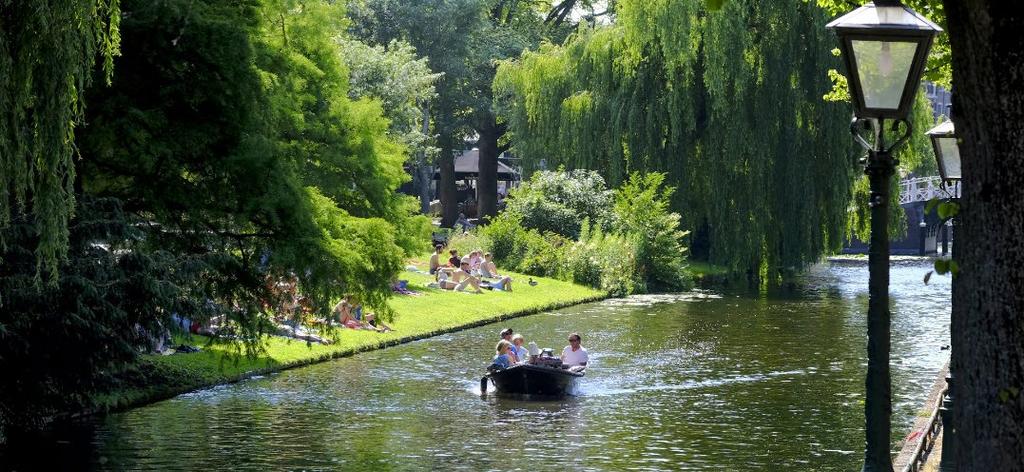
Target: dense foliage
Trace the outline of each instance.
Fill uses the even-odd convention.
[[[840,249],[846,234],[856,155],[848,134],[849,108],[820,99],[832,89],[826,70],[838,66],[833,39],[824,29],[826,15],[814,4],[798,0],[729,2],[721,14],[708,15],[701,0],[622,1],[616,2],[617,22],[611,26],[581,29],[562,46],[548,45],[500,68],[495,86],[517,150],[529,165],[542,159],[573,168],[597,169],[616,186],[632,172],[663,171],[668,184],[682,190],[673,196],[673,207],[683,215],[682,227],[693,232],[692,247],[695,257],[756,275],[772,276],[817,260],[823,252]]]
[[[17,350],[0,355],[6,377],[0,422],[28,426],[53,412],[87,406],[89,396],[130,370],[135,355],[172,323],[172,314],[203,322],[214,319],[252,352],[260,350],[260,336],[287,315],[297,321],[308,317],[300,310],[277,313],[281,295],[274,284],[294,273],[306,306],[324,315],[343,293],[351,293],[387,318],[392,281],[408,255],[425,250],[430,224],[411,199],[394,192],[408,177],[402,169],[408,150],[392,133],[379,100],[349,97],[349,70],[342,64],[345,13],[335,2],[278,0],[126,0],[121,4],[123,45],[111,83],[86,89],[86,126],[78,129],[73,144],[82,157],[76,174],[64,177],[82,202],[104,202],[98,207],[82,205],[68,235],[72,249],[54,272],[53,286],[31,287],[36,265],[31,254],[45,237],[28,214],[16,213],[6,232],[0,268],[0,344]],[[50,371],[29,372],[48,361]]]
[[[115,383],[118,376],[130,369],[139,346],[148,344],[150,334],[164,331],[161,321],[172,311],[198,311],[197,299],[184,296],[187,286],[207,265],[163,251],[141,251],[141,234],[115,200],[97,200],[86,197],[81,199],[69,229],[69,251],[58,268],[60,275],[56,284],[34,284],[35,256],[32,250],[38,238],[30,221],[26,217],[14,218],[0,270],[0,292],[5,298],[0,314],[0,365],[4,374],[0,378],[0,440],[6,428],[31,428],[57,412],[89,406],[92,395]]]
[[[653,291],[674,291],[687,287],[690,281],[685,268],[685,248],[681,241],[687,234],[679,229],[680,215],[669,210],[673,189],[664,185],[664,173],[634,174],[618,189],[610,192],[596,173],[585,171],[538,172],[531,181],[511,195],[508,209],[480,231],[486,247],[501,266],[527,274],[562,278],[620,295]]]
[[[0,1],[0,162],[0,245],[5,244],[15,230],[8,227],[12,218],[30,217],[32,229],[38,236],[32,249],[36,252],[38,273],[48,272],[51,283],[68,246],[68,221],[74,212],[74,129],[82,122],[84,106],[83,95],[93,76],[92,72],[99,58],[107,81],[112,73],[114,57],[118,54],[120,12],[117,0],[34,0],[30,1]]]
[[[585,221],[589,221],[607,229],[611,223],[612,211],[612,191],[608,190],[604,180],[598,172],[585,170],[574,170],[569,172],[561,171],[557,172],[543,171],[534,173],[530,179],[511,191],[507,203],[507,210],[520,216],[524,226],[543,232],[553,232],[569,238],[578,237]]]

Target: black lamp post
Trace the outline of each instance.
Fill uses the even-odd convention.
[[[889,265],[888,211],[890,197],[889,188],[897,163],[892,157],[892,152],[909,138],[912,128],[906,119],[918,89],[928,53],[934,38],[942,29],[896,0],[880,0],[867,4],[829,23],[826,28],[836,31],[847,69],[847,76],[855,112],[851,130],[856,140],[868,150],[865,171],[870,181],[871,230],[869,260],[868,365],[865,406],[866,424],[866,444],[863,471],[891,471],[891,386],[889,362],[890,348],[890,314],[888,305]],[[903,135],[887,147],[885,140],[885,122],[891,119],[890,131],[898,131],[898,123],[903,123]],[[861,135],[870,130],[870,142]]]
[[[940,175],[947,189],[952,189],[952,199],[957,200],[955,184],[961,179],[961,159],[953,122],[948,120],[933,128],[926,133],[931,138],[938,164]],[[952,413],[954,393],[953,375],[955,370],[951,361],[950,372],[946,377],[947,385],[947,391],[942,401],[940,412],[942,418],[943,430],[942,458],[940,464],[940,471],[955,471],[955,425],[953,425]],[[957,217],[952,217],[954,239],[956,233]]]

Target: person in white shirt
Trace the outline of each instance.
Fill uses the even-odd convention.
[[[576,371],[583,370],[587,366],[588,360],[588,354],[586,349],[581,346],[581,336],[577,333],[573,333],[568,336],[569,345],[564,348],[561,355],[561,359],[564,365],[568,366],[569,370]]]
[[[516,355],[518,363],[524,363],[528,361],[529,355],[527,349],[523,347],[524,341],[524,337],[520,334],[514,334],[511,339],[513,346],[513,350]]]

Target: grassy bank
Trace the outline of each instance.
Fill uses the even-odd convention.
[[[486,291],[482,294],[457,293],[425,287],[433,278],[428,275],[406,271],[399,277],[409,280],[409,289],[419,292],[420,296],[396,295],[391,302],[397,317],[390,325],[395,330],[387,333],[341,329],[337,341],[331,345],[309,344],[305,342],[278,337],[268,337],[265,352],[255,357],[237,356],[238,346],[227,344],[208,344],[208,339],[194,335],[186,343],[203,348],[199,353],[143,357],[140,376],[121,389],[99,400],[99,410],[116,410],[139,405],[201,388],[240,380],[257,375],[350,355],[500,320],[599,299],[606,296],[600,291],[566,282],[533,276],[538,285],[532,287],[526,283],[528,276],[511,273],[514,283],[512,292]]]

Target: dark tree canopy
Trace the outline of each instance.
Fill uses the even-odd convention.
[[[0,246],[10,237],[10,220],[22,214],[30,216],[32,229],[38,236],[33,249],[37,258],[37,272],[47,271],[51,282],[55,281],[57,268],[67,249],[68,221],[74,212],[74,192],[75,168],[73,163],[75,127],[81,124],[84,105],[83,95],[91,82],[93,69],[99,57],[106,80],[111,78],[114,57],[118,54],[120,13],[117,0],[0,1],[0,145]]]

